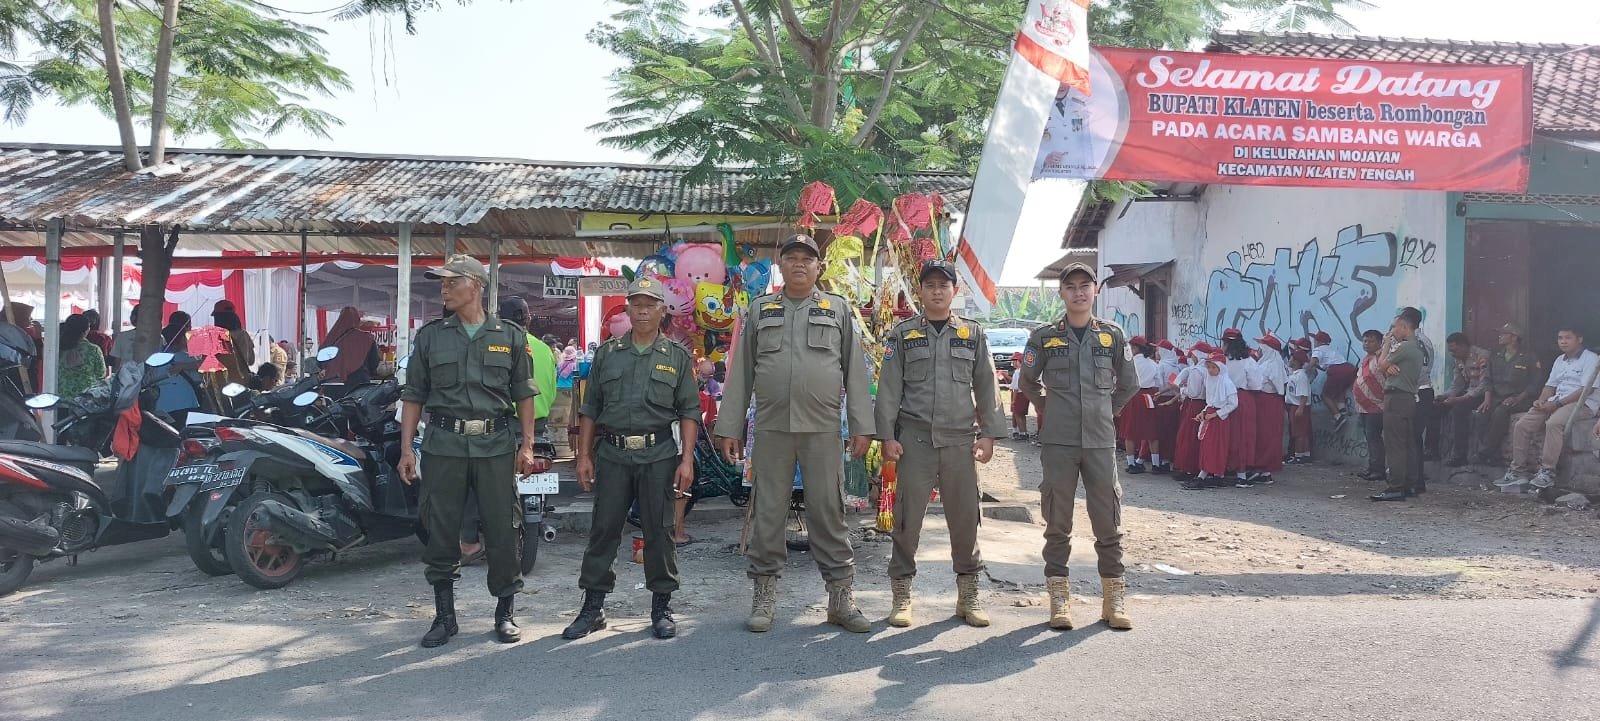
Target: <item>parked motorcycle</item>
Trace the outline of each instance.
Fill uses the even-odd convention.
[[[224,549],[224,530],[236,503],[217,503],[213,500],[234,500],[234,494],[225,494],[219,499],[212,499],[211,495],[233,488],[243,480],[245,469],[234,466],[220,468],[221,442],[217,436],[217,425],[232,418],[191,413],[176,462],[165,479],[163,496],[167,499],[165,516],[185,531],[185,550],[197,568],[207,575],[222,576],[234,573]],[[264,422],[283,427],[307,429],[322,413],[314,408],[295,404],[296,399],[319,388],[319,378],[308,376],[290,385],[259,393],[236,383],[227,385],[221,392],[232,406],[231,411],[237,418]],[[328,362],[337,357],[338,349],[330,347],[318,352],[318,362]]]
[[[318,432],[241,419],[220,421],[216,431],[220,443],[215,474],[203,483],[202,531],[208,538],[220,533],[222,547],[236,575],[252,586],[265,589],[285,587],[299,575],[308,560],[333,556],[352,547],[416,534],[421,536],[416,488],[402,482],[397,472],[399,425],[393,418],[401,387],[393,380],[353,388],[308,425]],[[524,530],[523,565],[531,568],[543,530],[544,492],[554,493],[554,473],[519,484],[519,490],[539,490],[540,496],[520,498],[525,517],[534,519]],[[296,406],[306,409],[324,401],[314,390],[298,396]]]
[[[156,353],[143,365],[126,363],[117,375],[100,382],[75,399],[64,400],[51,395],[34,396],[26,402],[33,410],[57,409],[61,416],[53,426],[62,445],[25,441],[0,441],[0,596],[17,590],[26,582],[36,562],[64,558],[74,563],[79,554],[96,548],[164,537],[172,528],[160,510],[160,490],[146,481],[155,474],[163,476],[173,461],[180,433],[156,413],[144,409],[153,407],[149,375],[172,361],[172,354]],[[113,445],[137,448],[131,461],[118,464],[116,493],[107,492],[93,477],[100,457],[111,455]],[[138,401],[141,411],[130,423],[124,416]]]
[[[37,419],[26,403],[26,395],[20,384],[21,374],[26,372],[26,368],[15,362],[0,360],[0,439],[27,441],[42,441],[44,436]]]

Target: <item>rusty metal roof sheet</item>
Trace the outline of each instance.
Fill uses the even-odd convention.
[[[1480,42],[1363,36],[1346,37],[1308,33],[1271,33],[1233,32],[1216,34],[1207,50],[1246,54],[1376,61],[1533,65],[1534,128],[1545,133],[1600,134],[1600,47],[1554,44],[1507,42]]]
[[[208,235],[311,232],[349,236],[390,236],[399,223],[411,223],[420,235],[438,235],[451,228],[480,237],[571,239],[579,211],[753,215],[787,215],[794,210],[738,192],[754,176],[739,170],[727,171],[711,183],[686,187],[681,183],[686,169],[668,166],[565,163],[507,159],[412,157],[302,151],[173,150],[168,156],[182,171],[165,177],[126,172],[116,147],[0,143],[0,224],[30,228],[54,218],[65,218],[74,230],[101,230],[155,223],[176,225]],[[972,183],[969,176],[951,173],[914,173],[884,178],[919,191],[962,196]],[[281,239],[267,241],[282,249]]]

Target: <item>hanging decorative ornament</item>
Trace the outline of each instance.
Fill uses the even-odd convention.
[[[799,206],[800,217],[797,224],[808,229],[814,230],[818,221],[818,216],[837,213],[837,207],[835,191],[832,187],[820,181],[814,181],[803,188],[800,193]]]
[[[865,199],[857,199],[853,205],[843,213],[833,229],[834,236],[850,236],[865,237],[878,231],[882,224],[884,215],[882,209]]]

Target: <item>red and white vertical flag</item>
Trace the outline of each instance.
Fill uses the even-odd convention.
[[[985,312],[997,299],[996,287],[1021,216],[1049,112],[1063,83],[1088,96],[1089,90],[1088,0],[1030,0],[994,110],[961,234],[960,265],[979,305]],[[1054,248],[1070,220],[1071,208],[1063,207],[1052,211],[1059,216],[1060,231],[1048,241]]]

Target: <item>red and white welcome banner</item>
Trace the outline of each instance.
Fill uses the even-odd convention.
[[[1091,97],[1064,83],[1052,107],[1035,162],[1034,177],[1090,178],[1223,184],[1508,192],[1526,192],[1532,131],[1531,67],[1381,62],[1096,48],[1090,60]]]

